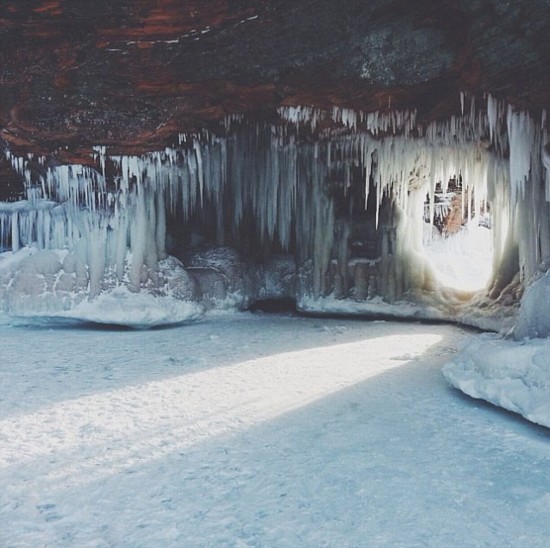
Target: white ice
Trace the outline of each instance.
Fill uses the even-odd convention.
[[[446,377],[451,384],[474,398],[480,398],[515,412],[536,423],[550,427],[550,323],[548,315],[548,308],[550,304],[550,273],[538,273],[536,278],[528,287],[522,299],[516,325],[509,332],[515,339],[506,339],[492,335],[485,335],[474,340],[465,347],[443,370]],[[548,260],[540,264],[541,269],[548,268]]]
[[[467,333],[453,326],[242,315],[223,320],[206,321],[172,329],[141,331],[73,330],[1,327],[0,386],[0,546],[268,546],[272,547],[365,546],[547,546],[550,530],[550,446],[547,433],[485,404],[475,405],[446,384],[439,369]]]
[[[10,252],[0,253],[0,323],[7,324],[26,322],[45,323],[72,320],[141,328],[177,324],[198,319],[204,312],[204,304],[191,299],[190,279],[179,261],[170,257],[159,262],[156,273],[157,282],[150,292],[130,290],[129,284],[119,283],[113,275],[102,283],[102,291],[94,297],[90,297],[87,282],[79,283],[79,270],[68,261],[74,257],[65,250],[39,250],[33,247],[25,247],[14,253]],[[235,306],[233,300],[227,299],[227,306]],[[218,307],[223,308],[224,303],[220,302]]]
[[[550,427],[550,339],[529,339],[519,342],[502,339],[495,335],[486,335],[476,338],[467,344],[464,349],[443,368],[444,375],[451,384],[474,398],[480,398],[519,414],[538,424]]]

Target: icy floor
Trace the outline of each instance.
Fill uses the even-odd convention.
[[[464,396],[447,385],[439,369],[468,333],[453,326],[242,315],[163,330],[135,331],[76,329],[0,328],[0,546],[124,546],[133,547],[194,546],[339,547],[386,546],[547,546],[550,535],[550,437],[546,429],[535,427],[510,414]]]

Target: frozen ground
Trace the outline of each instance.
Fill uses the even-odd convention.
[[[508,413],[466,397],[448,386],[439,369],[468,333],[453,326],[241,315],[163,330],[139,331],[0,327],[0,546],[17,546],[186,546],[352,547],[367,546],[547,546],[550,533],[550,438],[547,432]]]

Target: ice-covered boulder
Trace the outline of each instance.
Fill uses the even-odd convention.
[[[228,247],[214,247],[198,250],[188,253],[185,257],[185,264],[187,269],[197,280],[203,294],[203,298],[209,307],[227,298],[238,308],[246,308],[253,299],[253,285],[249,274],[249,270],[238,251]]]
[[[255,296],[257,300],[280,299],[290,298],[293,299],[296,297],[296,275],[297,269],[295,260],[292,256],[284,255],[277,255],[270,258],[257,269],[257,287]]]
[[[89,267],[79,259],[78,253],[61,250],[41,250],[31,247],[25,247],[18,251],[0,254],[0,314],[5,322],[15,318],[38,319],[69,319],[141,327],[147,327],[177,323],[196,318],[202,314],[204,307],[200,302],[202,294],[199,284],[178,259],[170,257],[159,261],[156,269],[147,269],[140,288],[135,288],[129,281],[128,273],[131,267],[132,256],[128,254],[125,263],[125,274],[120,282],[114,272],[107,269],[96,291],[92,293]]]
[[[199,301],[202,296],[201,288],[196,278],[188,271],[184,267],[180,260],[169,255],[167,258],[159,262],[158,268],[160,280],[165,287],[165,291],[169,293],[175,298],[180,300]]]
[[[244,263],[239,253],[234,249],[227,247],[212,247],[189,253],[186,257],[186,266],[190,268],[205,268],[217,270],[225,277],[228,285],[228,291],[236,291],[242,288],[244,283],[245,273]]]
[[[227,291],[228,281],[226,276],[221,272],[214,268],[192,267],[188,270],[196,280],[201,292],[201,298],[210,304],[213,305],[215,301],[219,301],[224,300],[227,296]]]
[[[548,271],[529,286],[522,297],[518,319],[516,326],[514,330],[514,335],[516,339],[547,337],[550,336],[550,271]]]

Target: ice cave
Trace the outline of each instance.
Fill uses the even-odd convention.
[[[422,343],[438,345],[436,334],[422,331],[428,324],[454,342],[465,332],[476,334],[457,351],[448,351],[437,370],[445,387],[518,413],[535,424],[550,427],[550,58],[548,51],[549,0],[457,0],[431,1],[239,0],[113,2],[109,0],[6,0],[0,7],[0,330],[10,342],[29,333],[47,347],[47,329],[78,335],[88,329],[120,334],[120,341],[140,336],[150,344],[174,330],[196,329],[215,345],[220,333],[207,334],[209,321],[230,317],[249,323],[253,346],[263,335],[250,318],[263,317],[257,310],[282,310],[293,318],[349,322],[342,327],[307,327],[311,341],[323,342],[318,330],[347,339],[338,348],[353,361],[357,351],[379,356],[392,339],[411,350],[389,358],[412,363]],[[247,355],[249,345],[233,339],[228,345],[244,369],[214,357],[236,384],[252,382],[239,375],[271,360]],[[281,330],[285,356],[294,364],[323,362],[320,350],[296,349],[286,326]],[[380,361],[378,374],[344,369],[333,376],[352,387],[391,368]],[[189,378],[219,382],[199,367],[210,351],[197,343],[203,354],[190,362]],[[109,387],[92,405],[112,405],[109,397],[138,397],[127,387]],[[290,411],[277,401],[269,408],[242,407],[271,421]],[[79,401],[51,408],[78,424]],[[368,349],[352,338],[362,329],[381,338]],[[313,526],[306,542],[286,546],[348,545],[346,540],[316,542]],[[16,440],[13,424],[0,415],[0,439]],[[306,405],[331,393],[329,373]],[[408,335],[391,334],[380,322],[399,320]],[[251,533],[242,545],[275,545]],[[480,526],[477,542],[489,545],[496,540]],[[438,538],[436,545],[463,545],[464,538]],[[0,360],[19,361],[19,352],[0,351]],[[301,383],[315,376],[314,369],[287,381]],[[283,373],[268,378],[283,394]],[[182,357],[174,352],[164,365],[173,369]],[[156,355],[151,346],[143,354],[153,363]],[[48,504],[35,504],[40,513],[50,512]],[[85,544],[101,538],[74,536]],[[221,536],[220,545],[241,544]],[[19,394],[17,380],[6,390]],[[177,388],[161,385],[163,395]],[[236,339],[248,337],[233,327]],[[276,356],[273,340],[265,347]],[[220,410],[226,397],[220,387]]]
[[[261,300],[293,299],[301,311],[452,320],[497,331],[509,325],[517,310],[524,285],[543,277],[545,261],[550,255],[549,205],[550,179],[545,164],[548,134],[545,110],[537,118],[487,94],[484,105],[462,92],[456,98],[460,114],[428,125],[417,124],[415,111],[364,112],[335,107],[330,111],[306,106],[280,106],[270,123],[251,122],[244,116],[226,116],[217,128],[191,134],[181,133],[173,146],[141,155],[110,155],[107,145],[95,145],[88,164],[50,165],[46,156],[18,156],[6,149],[6,159],[25,182],[24,198],[0,205],[0,236],[5,253],[2,268],[2,312],[14,317],[72,318],[140,326],[176,323],[195,318],[211,308],[246,308]],[[474,255],[477,260],[452,282],[436,266]],[[468,274],[478,264],[486,273],[473,272],[474,290],[468,290]],[[534,329],[524,317],[521,334]]]

